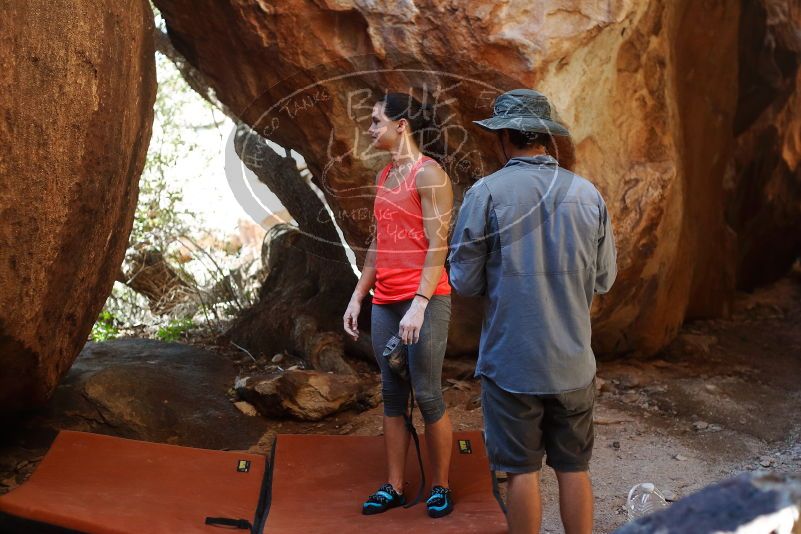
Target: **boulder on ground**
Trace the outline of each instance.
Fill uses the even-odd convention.
[[[307,370],[289,370],[284,372],[265,376],[256,376],[244,378],[237,381],[236,390],[239,396],[253,405],[262,414],[269,417],[290,417],[298,419],[315,421],[337,412],[350,408],[359,407],[366,408],[375,406],[381,398],[375,380],[368,381],[354,375],[344,375]]]

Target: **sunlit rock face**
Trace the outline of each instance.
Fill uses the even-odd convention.
[[[797,76],[799,9],[791,0],[643,1],[514,0],[505,2],[310,0],[157,0],[175,47],[203,73],[221,101],[262,134],[304,155],[348,242],[359,252],[369,240],[373,181],[388,157],[366,148],[370,105],[384,89],[427,93],[436,104],[441,126],[448,132],[445,167],[455,184],[457,200],[475,179],[502,165],[493,137],[477,130],[469,121],[489,116],[494,95],[515,87],[535,87],[549,96],[572,134],[577,172],[594,182],[607,200],[617,235],[620,273],[612,293],[596,300],[594,323],[596,353],[651,355],[673,337],[685,317],[723,315],[738,280],[766,279],[749,274],[771,264],[768,278],[784,271],[799,250],[798,241],[779,236],[799,220],[799,133]],[[480,305],[457,299],[454,306],[449,352],[473,352],[477,346]],[[571,157],[563,151],[558,157],[568,163]]]
[[[111,288],[125,251],[133,219],[140,177],[150,136],[156,85],[152,34],[154,17],[147,2],[13,0],[3,3],[0,19],[0,137],[4,140],[0,152],[0,338],[0,413],[14,412],[44,402],[80,352]]]

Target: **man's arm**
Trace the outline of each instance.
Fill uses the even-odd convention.
[[[485,294],[487,287],[485,268],[488,251],[488,239],[487,230],[490,207],[490,195],[483,185],[475,185],[465,193],[463,202],[459,212],[451,246],[450,260],[450,282],[455,291],[462,296],[476,296]]]
[[[595,292],[601,294],[608,292],[615,280],[617,274],[616,257],[616,248],[611,221],[605,204],[599,194],[600,204],[600,225],[597,254],[596,267]]]

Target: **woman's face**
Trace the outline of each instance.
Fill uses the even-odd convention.
[[[398,121],[394,121],[387,117],[384,111],[384,102],[377,102],[373,107],[371,118],[371,124],[368,131],[373,140],[373,144],[377,149],[386,150],[394,148],[398,143],[402,135],[404,122],[402,119]]]

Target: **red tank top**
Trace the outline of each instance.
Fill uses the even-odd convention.
[[[392,164],[388,164],[383,170],[379,178],[374,207],[377,246],[376,255],[376,280],[373,303],[380,304],[412,299],[418,290],[429,242],[425,234],[420,196],[417,190],[415,178],[421,167],[429,161],[434,162],[431,158],[423,157],[415,164],[402,182],[394,189],[385,188],[384,184],[389,174]],[[433,295],[446,295],[451,293],[447,272],[443,267],[442,274]]]

